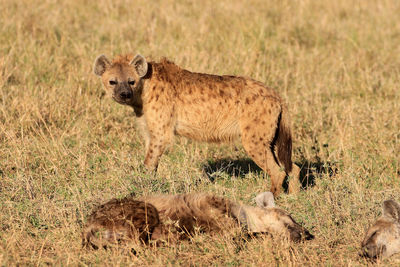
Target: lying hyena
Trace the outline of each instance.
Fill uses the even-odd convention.
[[[94,61],[94,73],[102,78],[103,85],[108,93],[116,102],[133,107],[145,140],[146,154],[144,164],[150,170],[156,170],[160,157],[175,135],[184,136],[195,140],[211,142],[230,141],[240,137],[244,148],[255,162],[259,166],[271,176],[271,190],[276,197],[280,192],[283,182],[287,174],[291,179],[289,186],[289,192],[295,192],[299,190],[299,167],[292,163],[292,138],[287,107],[277,92],[254,80],[247,78],[231,76],[221,76],[190,72],[165,59],[160,62],[147,62],[145,58],[139,55],[134,57],[130,55],[118,56],[111,62],[103,54]]]
[[[383,204],[383,213],[381,217],[376,221],[374,225],[369,228],[364,239],[362,243],[362,255],[374,259],[380,257],[388,257],[396,253],[400,252],[400,205],[396,202],[392,200],[386,200]]]
[[[306,229],[301,226],[286,212],[275,206],[272,192],[263,192],[256,197],[257,207],[242,205],[224,198],[200,193],[194,194],[149,196],[138,199],[127,198],[120,200],[113,199],[97,208],[89,217],[82,234],[82,239],[84,247],[105,247],[109,244],[123,243],[131,239],[138,239],[146,243],[150,241],[172,243],[188,238],[194,234],[196,230],[210,233],[221,232],[239,225],[247,234],[266,233],[287,236],[293,241],[308,240],[314,238]]]

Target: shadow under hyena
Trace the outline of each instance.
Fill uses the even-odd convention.
[[[225,158],[214,161],[209,161],[202,166],[203,171],[210,181],[213,182],[220,177],[222,173],[223,173],[231,177],[244,178],[247,174],[252,173],[259,175],[263,173],[263,170],[250,159],[238,159]],[[337,173],[337,168],[334,163],[327,161],[321,161],[319,158],[315,161],[310,161],[303,159],[296,163],[301,169],[300,174],[300,178],[302,189],[306,189],[314,186],[316,178],[322,175],[327,174],[330,178]],[[288,189],[288,179],[285,179],[283,186],[286,193]]]
[[[250,173],[254,173],[258,175],[262,173],[262,169],[257,165],[250,159],[238,159],[224,158],[213,161],[215,160],[210,160],[202,166],[203,171],[210,181],[213,182],[221,176],[221,174],[226,174],[229,176],[239,178],[243,178]]]

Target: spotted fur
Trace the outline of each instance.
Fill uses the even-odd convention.
[[[122,199],[113,199],[106,203],[96,208],[88,218],[86,227],[82,234],[82,244],[86,247],[90,246],[96,249],[100,247],[104,247],[111,243],[120,243],[130,239],[136,238],[146,243],[150,240],[152,234],[160,223],[159,215],[157,209],[149,203],[132,199],[133,198],[126,198]]]

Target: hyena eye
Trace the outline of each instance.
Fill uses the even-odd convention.
[[[133,79],[132,81],[128,81],[129,86],[130,85],[134,85],[135,83],[135,81]]]
[[[109,83],[111,85],[115,85],[118,83],[116,81],[110,80]]]

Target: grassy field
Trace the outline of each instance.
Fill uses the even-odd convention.
[[[357,255],[365,230],[381,212],[382,201],[389,198],[400,200],[400,2],[395,0],[369,1],[337,0],[310,1],[275,0],[169,1],[105,1],[1,0],[0,9],[0,265],[226,265],[231,266],[254,265],[358,266],[370,263]],[[294,136],[294,159],[303,168],[304,188],[298,195],[281,195],[276,204],[287,210],[316,236],[315,240],[301,244],[294,244],[266,237],[252,241],[240,247],[228,236],[199,235],[191,242],[184,242],[176,246],[147,249],[133,245],[138,252],[135,256],[127,249],[89,251],[81,248],[80,233],[86,216],[93,207],[111,198],[133,194],[140,195],[154,193],[210,192],[250,204],[256,193],[269,189],[269,177],[252,166],[240,144],[213,145],[177,138],[175,145],[162,157],[156,178],[146,174],[143,164],[143,142],[135,129],[135,119],[132,110],[105,97],[99,79],[91,72],[95,57],[103,53],[110,57],[125,52],[139,53],[157,60],[165,56],[187,69],[200,72],[249,76],[277,89],[289,104]],[[400,265],[399,255],[377,263]]]

